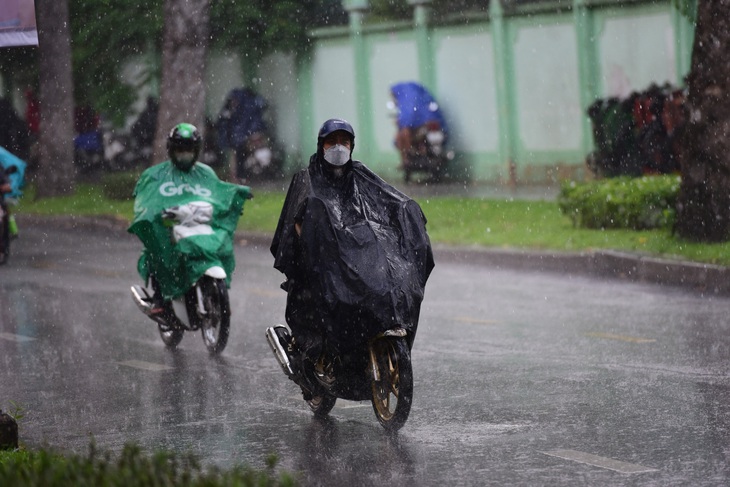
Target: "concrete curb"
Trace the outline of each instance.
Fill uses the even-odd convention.
[[[436,245],[435,252],[439,258],[506,269],[516,270],[549,272],[619,279],[632,282],[642,282],[683,288],[702,293],[720,295],[730,295],[730,268],[716,265],[657,258],[649,256],[606,250],[587,252],[566,253],[525,251],[516,249],[489,249],[473,247],[449,247]]]
[[[645,255],[606,250],[591,252],[543,252],[514,249],[450,246],[436,244],[433,249],[437,261],[463,262],[503,269],[546,272],[613,278],[633,282],[651,283],[682,288],[705,294],[730,296],[730,267],[658,258]],[[63,229],[80,229],[111,232],[115,234],[127,234],[128,222],[123,218],[87,216],[75,217],[63,217],[32,215],[18,215],[18,222],[22,233],[23,226],[50,226]],[[267,249],[271,242],[271,235],[262,233],[240,232],[236,234],[236,245]]]

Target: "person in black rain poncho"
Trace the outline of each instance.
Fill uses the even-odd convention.
[[[426,230],[426,220],[418,204],[380,178],[361,162],[351,160],[356,138],[352,126],[342,119],[330,119],[323,124],[318,133],[317,152],[311,156],[309,166],[295,174],[290,184],[270,250],[275,258],[274,267],[287,276],[282,288],[288,293],[286,319],[297,347],[303,354],[302,359],[321,363],[365,342],[380,332],[398,327],[407,329],[409,347],[413,344],[426,282],[434,265],[431,246]]]

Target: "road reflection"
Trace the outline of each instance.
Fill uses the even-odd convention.
[[[375,485],[380,482],[391,482],[396,481],[398,485],[417,485],[414,475],[416,471],[414,459],[407,441],[399,433],[389,434],[377,424],[368,425],[347,421],[343,421],[330,417],[323,418],[313,417],[303,430],[296,452],[297,458],[295,469],[304,473],[303,482],[308,485]]]

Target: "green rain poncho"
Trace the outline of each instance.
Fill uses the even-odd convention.
[[[199,162],[194,165],[189,172],[179,171],[169,160],[144,170],[135,188],[134,220],[128,230],[139,238],[145,247],[138,263],[138,272],[145,282],[153,273],[160,286],[164,299],[172,299],[182,296],[212,265],[220,265],[226,272],[228,285],[235,267],[233,248],[233,236],[246,199],[251,198],[250,188],[221,181],[210,167]],[[200,227],[204,230],[192,232],[177,239],[173,239],[172,224],[161,217],[164,210],[189,204],[194,202],[209,203],[212,207],[212,218]]]

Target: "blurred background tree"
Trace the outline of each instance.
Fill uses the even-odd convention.
[[[68,4],[67,0],[36,0],[36,18],[39,42],[38,99],[40,110],[40,119],[38,147],[38,159],[39,165],[36,180],[38,198],[55,196],[73,193],[75,189],[75,173],[73,163],[73,119],[74,93],[71,66],[71,51]]]
[[[210,0],[165,0],[164,13],[164,34],[162,48],[162,69],[159,111],[153,153],[152,164],[167,159],[166,143],[167,135],[171,128],[182,122],[191,123],[202,129],[205,117],[206,87],[205,80],[207,56],[210,36]]]
[[[677,211],[676,231],[683,238],[705,242],[720,242],[730,239],[730,64],[727,59],[730,52],[730,0],[702,0],[697,3],[695,35],[690,72],[687,77],[688,95],[686,104],[689,115],[682,144],[682,179]],[[674,0],[682,3],[691,0]]]

